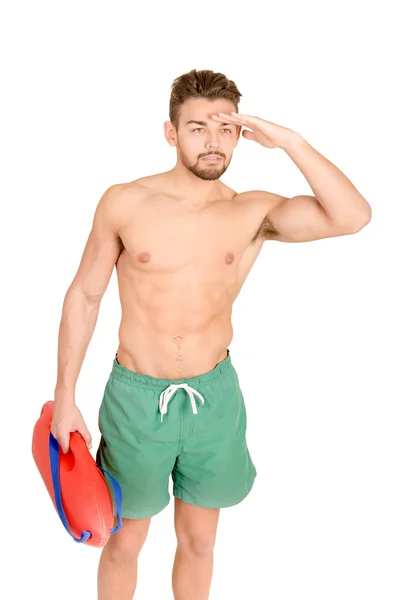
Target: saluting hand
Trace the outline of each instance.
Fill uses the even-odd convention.
[[[227,122],[238,125],[241,125],[249,128],[242,131],[242,136],[246,139],[255,141],[263,146],[271,149],[282,146],[291,136],[296,135],[295,131],[289,129],[255,116],[240,114],[233,112],[229,114],[223,113],[217,113],[210,116],[215,122]]]

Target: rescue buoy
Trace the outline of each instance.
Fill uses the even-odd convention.
[[[51,431],[50,432],[55,401],[47,401],[42,408],[40,417],[34,427],[32,442],[32,455],[53,503],[65,528],[76,542],[97,547],[103,547],[112,533],[116,533],[122,526],[122,493],[119,484],[108,472],[95,462],[82,436],[77,432],[70,432],[69,452],[65,455]],[[118,524],[113,528],[114,518],[113,499],[103,471],[112,481]]]

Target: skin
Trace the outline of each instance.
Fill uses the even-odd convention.
[[[173,233],[159,257],[157,278],[163,302],[161,307],[150,287],[142,302],[154,302],[151,320],[154,328],[149,337],[148,327],[142,331],[141,342],[150,348],[147,357],[140,352],[131,357],[121,343],[118,355],[127,367],[161,377],[179,378],[207,372],[227,356],[226,350],[232,340],[233,332],[231,321],[232,306],[262,246],[263,239],[251,242],[265,215],[265,207],[248,204],[240,194],[222,183],[220,179],[230,165],[242,128],[232,124],[215,123],[211,119],[212,113],[231,111],[233,103],[225,100],[211,101],[197,98],[188,100],[181,108],[179,132],[169,121],[163,125],[166,141],[177,149],[177,164],[171,171],[152,177],[142,179],[137,182],[146,188],[146,199],[150,187],[151,201],[157,213],[161,210],[168,212],[173,222],[167,227]],[[145,254],[146,272],[157,257],[157,244]],[[153,221],[153,236],[162,239],[161,231],[165,226],[164,216],[160,215],[159,225]],[[214,153],[222,157],[218,163],[208,162],[203,158]],[[185,123],[192,120],[207,122],[208,126]],[[137,278],[137,289],[142,289]]]
[[[307,210],[314,209],[320,233],[293,232],[291,238],[279,232],[276,225],[286,220],[288,230],[294,231],[286,217],[281,218],[278,210],[274,228],[269,217],[288,198],[267,192],[237,192],[219,181],[230,165],[242,128],[240,121],[225,123],[217,114],[229,115],[236,108],[230,100],[193,98],[181,105],[178,131],[170,121],[164,122],[164,135],[169,145],[176,148],[177,162],[171,170],[110,187],[100,200],[78,271],[67,293],[60,327],[58,377],[55,393],[56,404],[52,433],[67,449],[68,431],[79,430],[87,441],[90,435],[74,402],[75,384],[96,322],[100,304],[115,265],[117,274],[122,313],[119,331],[118,362],[128,369],[156,377],[175,379],[200,375],[211,370],[226,357],[233,335],[231,318],[233,305],[266,239],[298,241],[349,232],[329,229],[307,196]],[[175,527],[178,543],[172,577],[174,597],[179,600],[206,600],[209,596],[213,566],[213,552],[220,509],[206,509],[192,506],[175,497]],[[101,555],[98,577],[99,600],[130,599],[136,588],[138,556],[146,538],[151,519],[140,520],[124,519],[124,527],[111,537]],[[214,153],[222,157],[219,163],[208,162],[203,158]],[[206,125],[186,124],[188,120],[204,121]]]
[[[231,124],[225,127],[209,119],[212,113],[234,109],[234,105],[228,100],[206,100],[197,98],[188,100],[181,108],[179,132],[169,121],[163,125],[166,141],[177,149],[177,164],[170,171],[138,179],[129,183],[112,186],[100,200],[98,212],[91,239],[71,288],[84,290],[93,307],[99,306],[115,264],[117,274],[122,313],[119,335],[118,361],[126,368],[153,376],[174,379],[194,376],[209,371],[227,356],[227,349],[233,338],[231,318],[232,306],[263,244],[262,235],[253,240],[265,217],[266,205],[249,199],[222,183],[219,179],[229,166],[242,128]],[[204,157],[215,152],[223,158],[219,163],[206,162]],[[191,119],[208,121],[208,128],[197,125],[184,126]]]

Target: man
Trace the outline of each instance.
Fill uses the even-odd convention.
[[[171,582],[176,600],[206,600],[209,596],[213,565],[213,552],[220,509],[240,502],[250,493],[257,473],[246,444],[246,408],[228,348],[233,336],[231,321],[232,306],[265,241],[300,242],[355,233],[370,221],[372,208],[341,171],[309,145],[300,134],[259,117],[237,114],[240,94],[234,83],[218,72],[194,70],[173,81],[169,120],[164,125],[165,140],[177,149],[177,165],[169,171],[110,187],[100,199],[79,268],[65,297],[59,335],[58,368],[52,432],[66,453],[71,431],[79,431],[91,449],[91,436],[75,403],[75,385],[97,320],[99,308],[115,264],[122,308],[119,344],[99,412],[99,425],[102,436],[95,459],[120,482],[123,496],[123,528],[111,537],[101,553],[98,576],[98,600],[131,600],[136,589],[138,556],[146,538],[152,517],[169,504],[169,475],[173,477],[175,502],[175,528],[178,542]],[[219,180],[229,165],[242,130],[244,138],[271,149],[283,148],[306,178],[316,196],[285,197],[265,191],[235,192]]]

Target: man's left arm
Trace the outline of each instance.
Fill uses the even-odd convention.
[[[292,132],[279,146],[287,153],[306,178],[315,196],[301,195],[284,199],[268,212],[267,218],[271,231],[276,231],[278,235],[270,238],[285,241],[304,241],[354,233],[363,228],[371,219],[372,212],[369,204],[345,175],[333,164],[316,150],[297,132]]]
[[[315,196],[301,195],[288,198],[271,193],[258,190],[244,193],[246,199],[254,199],[265,207],[265,217],[259,231],[260,238],[288,242],[300,242],[355,233],[364,227],[371,219],[371,207],[367,201],[340,170],[316,150],[297,132],[252,115],[242,115],[233,112],[229,114],[218,113],[211,116],[212,120],[219,122],[230,122],[237,125],[238,137],[243,126],[250,128],[242,131],[242,135],[245,139],[254,141],[269,149],[280,148],[285,151],[305,176]]]

